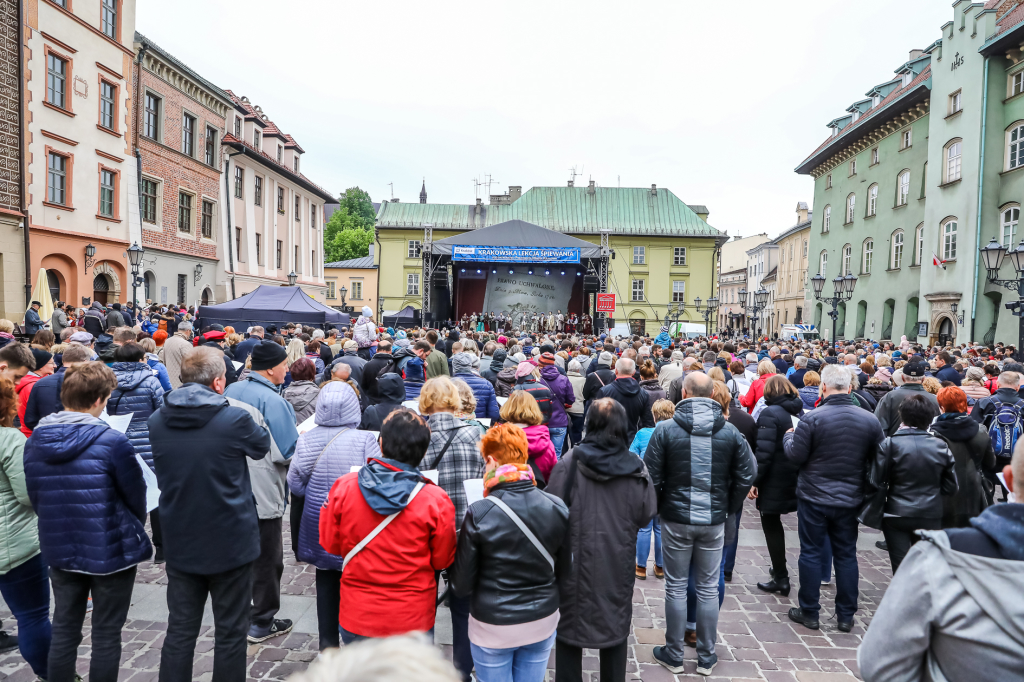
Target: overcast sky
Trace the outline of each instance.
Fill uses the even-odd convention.
[[[954,16],[949,1],[919,0],[796,1],[782,4],[759,1],[705,2],[522,1],[509,3],[316,0],[138,0],[137,29],[215,84],[247,97],[304,147],[303,173],[334,194],[358,184],[376,201],[393,197],[415,202],[425,176],[430,203],[472,203],[490,192],[473,184],[492,178],[490,193],[502,193],[509,186],[565,185],[575,165],[581,183],[591,179],[604,186],[666,186],[688,203],[707,204],[712,225],[731,234],[777,233],[794,224],[796,201],[813,201],[813,181],[792,171],[827,135],[826,124],[873,86],[892,78],[912,48],[924,48],[940,36],[939,26]]]

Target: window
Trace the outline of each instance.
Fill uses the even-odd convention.
[[[827,270],[827,251],[823,250],[820,254],[819,261],[819,269],[818,274],[825,275]]]
[[[961,97],[961,92],[959,89],[958,91],[949,96],[949,115],[951,115],[959,112],[962,110]]]
[[[962,145],[961,141],[957,140],[947,145],[945,150],[946,162],[945,168],[946,172],[945,183],[953,182],[961,178],[961,167]]]
[[[892,249],[890,269],[900,269],[902,264],[903,251],[904,235],[903,231],[899,230],[892,235]]]
[[[685,302],[685,281],[672,281],[672,302]]]
[[[325,284],[327,284],[327,291],[326,298],[331,299],[336,299],[336,283],[333,281],[329,281]]]
[[[864,240],[862,252],[862,269],[861,267],[862,274],[870,274],[871,272],[873,253],[873,239],[869,239]]]
[[[849,175],[851,176],[856,175],[857,169],[857,163],[855,158],[850,161],[849,166]]]
[[[909,197],[910,181],[910,174],[909,170],[904,170],[898,177],[897,207],[906,205]]]
[[[102,32],[107,36],[113,39],[117,40],[117,4],[118,0],[102,0],[101,7],[101,24]]]
[[[99,212],[101,216],[108,217],[114,217],[116,183],[115,172],[101,168],[100,175],[100,197]]]
[[[646,247],[642,246],[633,246],[633,264],[645,264],[645,251]]]
[[[301,266],[299,254],[299,247],[297,244],[294,248],[294,268],[297,273],[301,273]]]
[[[278,187],[277,192],[277,209],[279,213],[284,214],[284,190],[282,187]]]
[[[955,218],[944,222],[942,229],[942,260],[949,261],[956,259],[956,243],[958,223]]]
[[[416,273],[407,274],[407,295],[413,296],[414,295],[419,295],[420,274]]]
[[[879,163],[879,149],[876,147],[871,150],[871,164],[874,165]]]
[[[67,0],[51,0],[55,4],[65,9],[67,9]]]
[[[143,178],[141,182],[141,212],[143,221],[152,224],[156,224],[157,188],[157,183],[149,179]]]
[[[843,270],[838,274],[845,275],[850,275],[853,271],[851,262],[853,259],[853,247],[848,244],[843,247]]]
[[[632,280],[632,292],[631,301],[644,301],[644,288],[645,280]]]
[[[828,232],[828,230],[832,225],[832,206],[825,206],[825,214],[821,221],[821,232]]]
[[[297,195],[294,200],[295,207],[294,208],[294,217],[295,221],[301,222],[300,208],[301,198]]]
[[[916,265],[921,266],[923,262],[924,227],[922,223],[916,229],[915,237],[916,241]]]
[[[236,227],[235,242],[235,247],[236,259],[239,261],[243,261],[241,250],[242,233],[242,229]]]
[[[202,205],[201,228],[201,234],[203,238],[209,239],[213,239],[213,223],[214,203],[211,201],[203,200]]]
[[[62,109],[66,108],[66,92],[67,62],[51,53],[47,55],[47,102]]]
[[[316,230],[317,224],[317,208],[315,204],[311,204],[311,216],[310,227]]]
[[[847,199],[847,204],[846,217],[845,224],[849,224],[853,222],[855,215],[855,205],[856,201],[855,194],[850,194]]]
[[[1003,211],[1001,223],[1001,234],[1003,246],[1008,249],[1012,249],[1016,236],[1016,232],[1019,220],[1020,211],[1019,207],[1012,207]]]
[[[206,164],[212,166],[216,165],[217,133],[216,129],[208,126],[206,129],[205,148],[205,160]]]
[[[243,198],[244,169],[236,166],[235,173],[235,185],[234,189],[235,197],[239,198]]]
[[[254,203],[257,207],[262,205],[262,178],[259,176],[254,176]]]
[[[829,173],[826,178],[826,189],[831,189],[832,187],[832,175],[833,174]]]
[[[906,149],[912,146],[912,129],[908,127],[901,134],[901,149]]]
[[[183,232],[187,233],[191,232],[191,225],[193,205],[193,198],[191,194],[184,192],[179,192],[179,203],[178,226],[179,232]]]
[[[182,119],[182,152],[189,156],[194,156],[195,150],[195,136],[196,118],[186,113]]]
[[[187,288],[187,276],[183,274],[179,274],[177,277],[177,304],[182,305],[186,302]]]
[[[353,281],[355,282],[351,282],[351,300],[362,300],[362,282],[358,281]]]
[[[262,235],[257,232],[255,235],[255,244],[256,254],[257,259],[256,261],[258,265],[262,262],[261,243],[261,239]]]
[[[281,269],[282,265],[282,258],[283,242],[280,240],[276,240],[276,252],[275,257],[276,269]]]
[[[297,173],[299,172],[299,156],[297,150],[295,153],[294,151],[293,168],[294,172]]]
[[[868,207],[867,216],[875,216],[877,211],[878,188],[878,184],[874,184],[869,187]]]
[[[66,205],[67,158],[61,155],[50,152],[48,160],[48,179],[47,183],[48,191],[47,196],[50,203],[62,205]]]
[[[408,258],[421,258],[421,242],[418,240],[408,240]]]
[[[283,146],[279,145],[278,145],[277,150],[277,161],[280,165],[281,164],[283,160]]]
[[[1011,76],[1011,80],[1010,97],[1024,92],[1024,70]]]
[[[804,239],[803,244],[803,258],[807,258],[808,252],[808,241]]]
[[[677,266],[686,266],[686,247],[674,247],[674,259],[673,264]]]
[[[114,130],[116,114],[116,88],[113,84],[101,80],[100,85],[100,125],[109,130]]]
[[[1009,134],[1008,163],[1008,170],[1024,166],[1024,125],[1020,125],[1013,128]]]
[[[234,120],[233,132],[235,137],[241,139],[242,119],[236,116]]]
[[[261,132],[258,128],[254,130],[254,134],[253,145],[257,150],[261,150]]]
[[[143,135],[151,139],[159,141],[159,127],[161,99],[150,93],[146,93],[145,98],[144,125]]]

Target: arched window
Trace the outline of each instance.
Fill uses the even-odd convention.
[[[873,253],[873,239],[869,238],[863,242],[862,253],[862,261],[861,274],[870,274],[871,272]]]
[[[1001,217],[1001,241],[1004,247],[1012,250],[1016,237],[1017,228],[1019,220],[1020,208],[1017,206],[1012,206],[1003,210]]]
[[[962,142],[959,138],[948,143],[944,149],[945,163],[945,172],[944,183],[949,183],[961,179]]]
[[[1024,124],[1014,124],[1007,133],[1007,165],[1006,169],[1009,170],[1024,166]]]
[[[915,233],[916,247],[915,251],[916,255],[916,260],[914,264],[921,267],[923,260],[924,228],[923,223],[917,227]]]
[[[825,277],[827,270],[827,263],[828,259],[827,250],[823,250],[820,254],[819,261],[819,269],[818,273]]]
[[[897,206],[903,206],[907,204],[909,196],[910,186],[910,170],[905,170],[899,174],[897,186]]]
[[[831,206],[827,205],[824,210],[823,216],[822,229],[822,233],[828,232],[830,228],[831,216]]]
[[[892,243],[891,254],[890,269],[900,269],[902,265],[904,238],[904,233],[902,230],[898,230],[892,234]]]
[[[950,218],[943,223],[941,232],[942,236],[942,260],[947,261],[956,259],[957,245],[957,237],[958,223],[956,218]]]
[[[852,274],[852,246],[848,244],[843,247],[842,264],[842,270],[841,274],[845,276],[846,275]]]
[[[868,205],[867,216],[875,216],[877,211],[878,189],[878,184],[874,184],[869,187],[868,194]]]
[[[853,222],[855,214],[855,205],[856,201],[855,194],[850,194],[847,199],[846,218],[845,222],[848,224]]]

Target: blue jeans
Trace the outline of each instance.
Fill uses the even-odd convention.
[[[710,666],[718,661],[715,646],[720,605],[714,597],[721,595],[721,589],[716,590],[716,582],[721,586],[724,537],[724,523],[712,526],[702,526],[665,522],[663,526],[666,583],[665,590],[666,642],[665,652],[669,658],[678,661],[683,660],[685,625],[691,616],[686,600],[688,585],[695,582],[698,601],[694,609],[696,625],[698,663]],[[692,561],[693,579],[689,579]]]
[[[836,581],[836,616],[841,621],[851,621],[857,609],[859,572],[856,551],[859,526],[857,518],[858,508],[847,508],[814,504],[801,499],[798,502],[798,526],[801,549],[798,565],[800,582],[799,601],[801,607],[807,616],[817,617],[820,610],[820,586],[824,575],[823,562],[826,541],[831,543]]]
[[[342,644],[348,645],[356,642],[369,640],[374,638],[356,634],[346,630],[338,625],[338,630]],[[432,628],[425,633],[433,642],[434,636],[434,628]]]
[[[562,446],[563,446],[567,431],[567,427],[548,427],[550,439],[554,446],[556,458],[560,459],[562,454]]]
[[[511,648],[495,649],[481,647],[475,644],[470,644],[478,682],[542,682],[545,677],[551,649],[557,636],[553,633],[547,639],[531,644]]]
[[[650,541],[653,528],[654,540],[655,565],[658,567],[663,567],[663,556],[660,517],[656,515],[646,526],[640,529],[637,536],[636,549],[636,565],[646,567],[650,552]]]
[[[48,569],[40,553],[0,576],[0,592],[16,619],[18,627],[18,637],[20,653],[38,677],[44,679],[48,677],[47,659],[51,641],[51,623],[49,617],[50,592],[48,574]]]
[[[740,525],[742,514],[742,509],[735,516],[735,527],[732,529],[736,531],[730,542],[726,543],[724,550],[724,557],[723,568],[724,572],[732,573],[734,569],[736,556],[738,545],[738,530]],[[734,517],[730,517],[726,520],[727,525],[732,523]]]

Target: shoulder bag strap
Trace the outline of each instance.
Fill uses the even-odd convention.
[[[342,572],[351,560],[361,551],[381,532],[405,509],[403,509],[388,516],[383,520],[362,540],[344,556]],[[417,494],[424,486],[424,482],[419,482],[415,487],[411,493],[406,504],[406,509],[410,505]]]
[[[425,470],[436,470],[441,461],[452,443],[459,429],[466,428],[466,424],[461,426],[457,426],[451,429],[448,439],[437,457],[431,466]]]
[[[527,538],[541,554],[554,571],[555,563],[553,558],[535,535],[515,512],[505,503],[499,498],[495,496],[489,496],[488,498],[512,520],[519,528]]]
[[[343,427],[342,431],[335,435],[324,447],[318,455],[306,478],[307,485],[311,478],[319,461],[322,456],[334,441],[349,429],[348,427]]]

